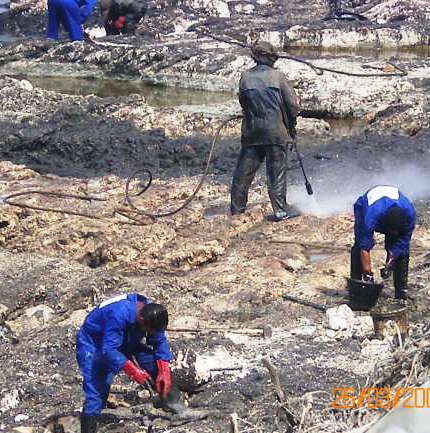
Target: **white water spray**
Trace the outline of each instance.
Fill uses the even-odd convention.
[[[430,161],[420,161],[420,165],[400,162],[383,164],[380,170],[370,171],[358,167],[352,163],[349,168],[329,166],[311,179],[314,192],[312,196],[307,195],[304,186],[300,185],[291,186],[288,191],[287,198],[289,203],[296,207],[301,213],[324,217],[352,211],[353,204],[357,198],[375,185],[390,185],[397,186],[407,197],[413,201],[430,198]]]

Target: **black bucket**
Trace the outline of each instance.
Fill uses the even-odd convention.
[[[368,311],[375,306],[378,300],[384,285],[383,283],[377,283],[363,282],[363,281],[350,278],[347,278],[349,295],[349,305],[352,310]]]

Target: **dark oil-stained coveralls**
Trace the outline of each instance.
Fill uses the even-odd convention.
[[[266,169],[269,194],[275,217],[282,218],[287,215],[286,194],[287,152],[287,146],[292,140],[289,130],[294,129],[298,112],[298,102],[294,89],[288,84],[285,74],[272,67],[264,64],[260,64],[243,73],[239,85],[239,100],[242,107],[244,116],[242,124],[241,142],[242,146],[237,166],[233,178],[231,194],[231,211],[233,215],[245,212],[249,188],[261,163],[266,159]]]
[[[105,406],[108,396],[113,377],[121,370],[129,359],[135,358],[139,366],[145,370],[155,379],[157,372],[156,360],[172,360],[172,355],[164,331],[159,331],[153,334],[148,335],[136,325],[136,305],[138,301],[148,304],[149,300],[140,294],[132,293],[107,300],[92,310],[86,318],[76,337],[76,356],[83,379],[83,387],[85,398],[82,413],[88,416],[97,416]]]
[[[355,222],[354,226],[355,242],[351,251],[351,278],[360,280],[362,276],[362,271],[360,255],[360,250],[370,251],[373,247],[375,243],[373,238],[374,232],[385,234],[385,250],[394,257],[395,261],[393,276],[395,289],[395,297],[405,299],[408,288],[409,247],[416,220],[416,214],[413,204],[396,187],[390,186],[376,186],[358,198],[354,205],[354,216]],[[407,220],[407,224],[404,231],[397,237],[393,237],[387,234],[383,221],[384,216],[389,209],[394,206],[402,209],[405,213]]]

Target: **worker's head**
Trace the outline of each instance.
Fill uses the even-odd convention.
[[[276,61],[278,60],[279,56],[276,49],[273,45],[268,42],[264,41],[259,41],[251,47],[251,56],[255,62],[259,65],[263,64],[264,65],[273,66]]]
[[[145,305],[140,309],[139,313],[139,318],[138,322],[139,326],[150,334],[160,331],[162,331],[166,329],[168,325],[168,313],[166,309],[163,305],[154,303],[150,303]]]
[[[384,233],[391,236],[398,237],[403,234],[406,230],[407,224],[407,219],[406,214],[404,210],[396,206],[391,206],[385,213],[383,217],[382,222],[384,229]]]

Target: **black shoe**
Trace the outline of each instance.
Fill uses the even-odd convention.
[[[82,414],[81,415],[80,419],[81,423],[81,433],[97,433],[98,416],[93,416]]]
[[[292,218],[298,217],[300,214],[299,212],[295,211],[290,211],[289,213],[277,214],[270,215],[266,217],[266,220],[270,222],[278,222],[285,221]]]
[[[245,212],[245,210],[240,211],[236,210],[232,210],[231,208],[231,216],[235,216],[244,214]]]
[[[408,296],[408,292],[406,290],[402,290],[395,293],[395,299],[407,301],[409,297]]]

